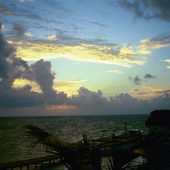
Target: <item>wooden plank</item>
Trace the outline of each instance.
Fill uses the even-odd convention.
[[[57,155],[50,155],[48,156],[42,157],[31,159],[18,161],[12,162],[1,164],[0,165],[0,170],[11,169],[15,168],[19,168],[22,169],[22,167],[27,167],[27,169],[29,169],[29,165],[34,165],[36,166],[38,164],[43,164],[43,162],[48,162],[46,161],[50,162],[56,160],[58,160],[59,163],[61,157]]]

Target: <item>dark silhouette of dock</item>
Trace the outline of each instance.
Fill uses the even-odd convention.
[[[32,159],[24,160],[22,160],[14,162],[8,163],[0,164],[0,170],[12,170],[16,169],[20,170],[27,169],[27,170],[36,169],[47,166],[57,166],[62,164],[62,161],[60,156],[56,155],[48,155],[50,156],[46,156]]]

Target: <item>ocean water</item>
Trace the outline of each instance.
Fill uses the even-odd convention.
[[[96,138],[104,136],[110,136],[113,132],[121,133],[124,129],[124,123],[127,122],[127,129],[139,129],[147,132],[147,128],[145,126],[145,122],[149,115],[129,115],[121,116],[72,116],[50,117],[1,117],[0,120],[0,163],[12,162],[18,160],[22,160],[26,159],[39,157],[43,156],[47,154],[44,150],[44,148],[39,146],[32,148],[30,139],[26,135],[25,130],[23,126],[26,124],[34,124],[48,131],[48,132],[62,136],[66,140],[71,141],[78,141],[82,139],[82,134],[87,134],[89,138]]]

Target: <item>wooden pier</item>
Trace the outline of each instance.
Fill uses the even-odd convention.
[[[39,169],[43,167],[49,166],[53,166],[62,165],[62,162],[61,157],[60,157],[56,155],[51,155],[49,156],[41,157],[32,159],[24,160],[8,163],[0,164],[0,170],[28,170]]]

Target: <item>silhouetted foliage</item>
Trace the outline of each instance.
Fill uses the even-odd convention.
[[[97,147],[88,147],[88,146],[81,143],[74,144],[66,141],[60,137],[56,135],[53,135],[49,133],[34,125],[25,125],[26,131],[29,136],[31,141],[32,141],[33,146],[38,145],[36,144],[41,144],[50,149],[53,153],[58,154],[64,159],[65,166],[69,169],[72,170],[100,170],[101,168],[101,160],[100,149]]]

